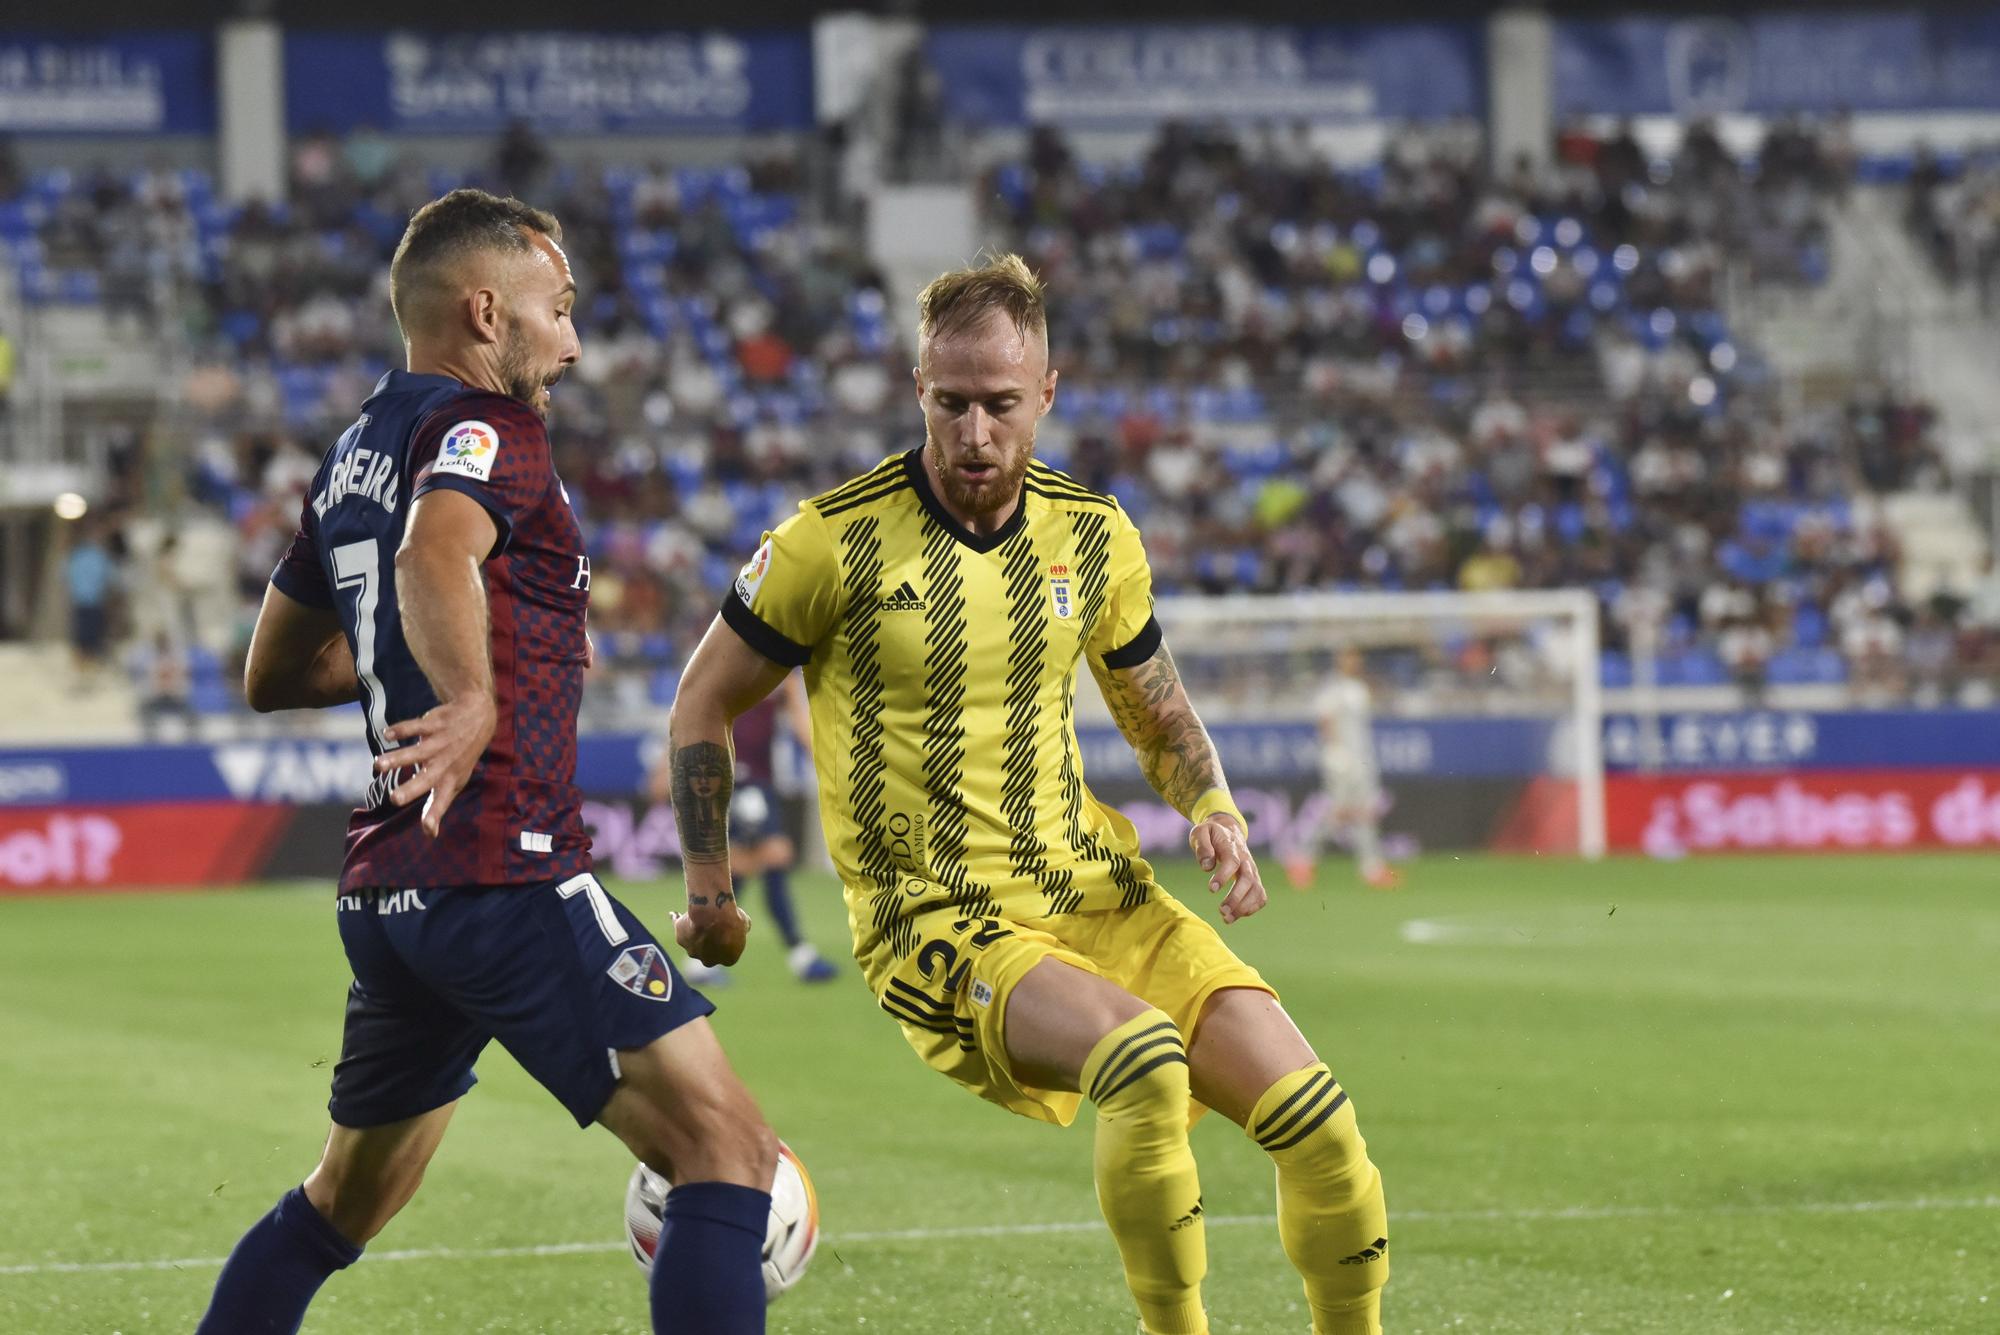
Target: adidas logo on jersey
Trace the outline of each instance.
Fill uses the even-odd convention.
[[[880,606],[883,611],[920,611],[926,608],[926,602],[917,592],[909,581],[905,580],[895,590],[884,597]]]

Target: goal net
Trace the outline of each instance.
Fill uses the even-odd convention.
[[[1487,849],[1600,857],[1605,843],[1598,607],[1587,590],[1318,594],[1162,598],[1155,611],[1190,695],[1214,737],[1238,800],[1252,822],[1260,852],[1285,856],[1327,839],[1330,798],[1320,717],[1343,698],[1352,709],[1355,690],[1327,690],[1337,678],[1363,682],[1382,835],[1393,856],[1429,849]],[[1079,730],[1091,789],[1135,818],[1146,846],[1164,850],[1184,837],[1185,826],[1146,787],[1128,748],[1116,734],[1094,690],[1079,693]]]

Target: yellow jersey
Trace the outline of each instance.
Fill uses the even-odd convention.
[[[1015,514],[993,535],[974,535],[950,516],[936,497],[914,449],[805,503],[765,539],[724,600],[723,618],[749,645],[777,664],[805,669],[823,829],[846,895],[856,957],[875,990],[919,939],[912,918],[931,911],[1023,921],[1144,904],[1157,890],[1131,822],[1087,792],[1074,725],[1075,671],[1086,652],[1114,670],[1151,659],[1162,639],[1152,613],[1151,578],[1138,532],[1117,502],[1038,462],[1031,463]]]

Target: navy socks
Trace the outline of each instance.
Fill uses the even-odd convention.
[[[301,1187],[292,1189],[238,1241],[219,1277],[207,1311],[196,1330],[196,1335],[289,1335],[298,1331],[310,1302],[329,1276],[358,1260],[363,1250],[339,1234],[308,1201]]]
[[[789,872],[784,869],[774,869],[764,873],[765,899],[772,919],[787,948],[797,947],[803,939],[796,919],[789,887]]]
[[[766,1303],[761,1260],[772,1200],[767,1192],[733,1184],[709,1181],[675,1186],[668,1195],[651,1280],[651,1313],[655,1335],[761,1335],[765,1330]]]

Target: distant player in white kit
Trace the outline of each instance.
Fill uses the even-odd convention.
[[[1286,868],[1294,884],[1302,888],[1313,881],[1316,850],[1326,836],[1343,839],[1354,851],[1362,880],[1372,888],[1391,889],[1401,883],[1399,874],[1387,865],[1381,851],[1379,824],[1382,796],[1372,734],[1372,704],[1362,652],[1350,646],[1339,653],[1336,675],[1324,685],[1314,701],[1320,740],[1322,787],[1328,804],[1322,822],[1310,834]]]

